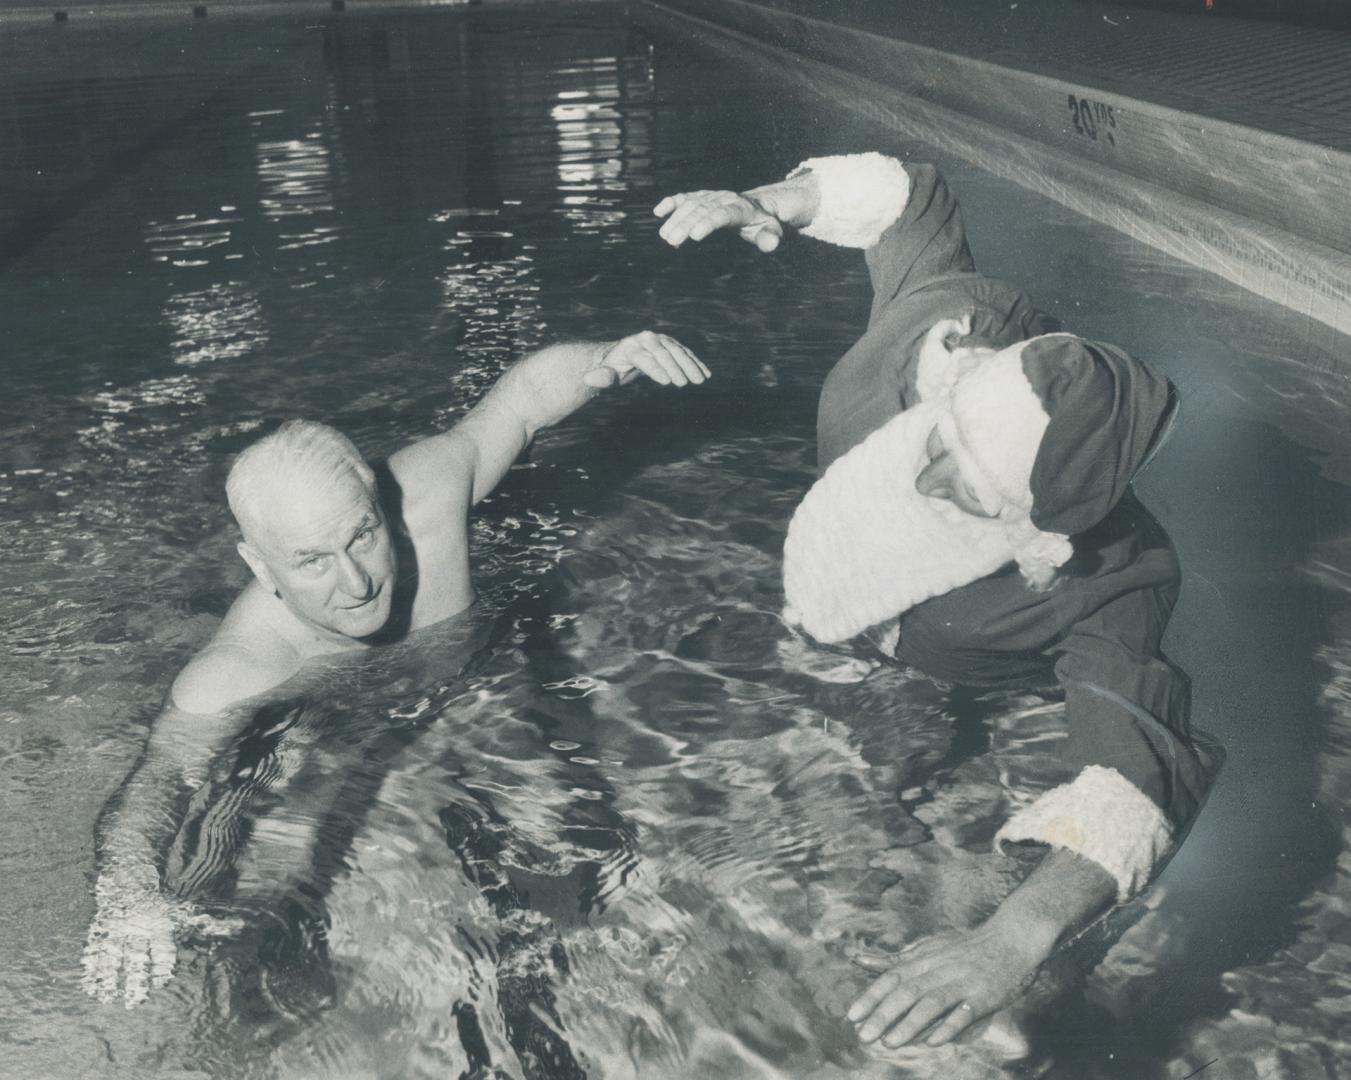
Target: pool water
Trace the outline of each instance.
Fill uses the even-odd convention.
[[[667,250],[649,209],[664,193],[772,180],[810,154],[867,148],[933,156],[850,109],[605,5],[514,6],[493,10],[116,23],[10,35],[0,170],[10,197],[0,221],[0,508],[5,524],[0,722],[0,1075],[31,1077],[1185,1077],[1326,1077],[1351,1068],[1351,859],[1344,853],[1351,786],[1351,449],[1345,339],[961,163],[938,158],[963,201],[978,261],[1022,284],[1077,331],[1117,342],[1165,367],[1185,399],[1177,434],[1138,487],[1180,546],[1186,583],[1167,647],[1194,680],[1195,722],[1224,740],[1230,758],[1202,819],[1157,888],[1035,990],[1018,1021],[940,1051],[861,1048],[841,1014],[869,978],[855,961],[988,913],[1020,871],[987,849],[1012,804],[1053,783],[1059,704],[1030,694],[974,693],[793,639],[780,622],[779,554],[788,516],[812,478],[814,405],[821,379],[867,318],[867,279],[858,256],[795,239],[770,258],[728,238]],[[183,950],[175,980],[134,1012],[96,1004],[81,993],[79,955],[92,910],[94,820],[137,757],[167,687],[246,581],[221,489],[230,457],[274,421],[299,414],[334,422],[374,458],[454,422],[514,356],[551,340],[611,338],[649,326],[679,337],[715,370],[705,388],[628,388],[545,434],[474,520],[476,608],[399,646],[322,665],[268,707],[216,771],[244,842],[224,857],[185,850],[177,870],[211,909],[247,918],[238,940]]]

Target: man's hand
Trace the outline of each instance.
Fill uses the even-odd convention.
[[[1013,1002],[1032,982],[1051,950],[1009,933],[991,921],[969,931],[944,933],[925,939],[902,953],[898,962],[862,961],[868,967],[887,969],[850,1007],[846,1016],[857,1026],[860,1040],[868,1044],[880,1038],[884,1046],[893,1049],[910,1043],[928,1032],[924,1042],[934,1047],[951,1041],[976,1022]]]
[[[644,331],[619,340],[606,351],[597,365],[583,375],[583,381],[590,387],[601,388],[630,382],[641,373],[662,385],[683,386],[702,383],[711,376],[711,371],[686,348],[670,337],[649,331]]]
[[[667,196],[653,209],[656,216],[668,218],[659,230],[659,235],[671,246],[678,247],[688,238],[699,242],[719,229],[736,228],[743,239],[754,244],[761,252],[772,252],[778,247],[783,235],[783,228],[779,219],[756,199],[730,191],[698,191]]]
[[[83,954],[84,975],[82,982],[85,991],[105,1004],[122,999],[128,1010],[146,999],[151,989],[163,987],[172,977],[177,955],[177,939],[193,934],[218,936],[236,933],[243,924],[238,920],[220,919],[163,896],[144,874],[113,873],[102,874],[96,887],[96,912]]]

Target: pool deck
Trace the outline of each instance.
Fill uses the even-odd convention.
[[[973,161],[1329,326],[1351,334],[1351,34],[1272,23],[1176,14],[1070,0],[1025,2],[889,0],[840,0],[827,6],[805,0],[647,0],[655,17],[703,36],[724,35],[789,73],[840,100],[853,96],[862,112]]]

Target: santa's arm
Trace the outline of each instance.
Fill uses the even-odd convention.
[[[733,228],[764,252],[777,249],[786,225],[824,242],[864,251],[874,290],[874,315],[901,292],[912,291],[943,275],[975,270],[957,201],[936,168],[928,164],[904,165],[897,159],[878,152],[808,158],[783,180],[744,191],[706,190],[671,195],[655,206],[656,215],[666,218],[659,235],[675,248],[689,240],[701,241],[719,229]]]
[[[1014,814],[995,836],[1001,850],[1022,842],[1046,848],[1040,863],[985,922],[973,928],[927,938],[900,955],[851,1007],[862,1039],[896,1047],[919,1037],[934,1045],[956,1037],[974,1022],[1015,1001],[1056,947],[1112,905],[1135,897],[1159,872],[1197,813],[1223,755],[1189,729],[1187,678],[1160,655],[1159,645],[1174,590],[1168,585],[1131,591],[1079,622],[1054,648],[1057,676],[1065,690],[1068,734],[1060,749],[1071,779],[1039,796]]]
[[[899,955],[851,1006],[847,1017],[857,1025],[860,1039],[894,1048],[919,1040],[936,1046],[954,1039],[974,1023],[1017,1000],[1058,945],[1108,906],[1116,888],[1110,874],[1090,860],[1065,850],[1052,850],[987,920],[973,929],[930,936]]]

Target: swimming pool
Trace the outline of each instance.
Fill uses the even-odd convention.
[[[199,26],[111,23],[60,43],[79,68],[6,70],[9,207],[0,298],[0,507],[4,508],[0,875],[7,884],[0,944],[0,1074],[30,1076],[445,1076],[474,1075],[719,1077],[972,1076],[1041,1071],[1072,1077],[1182,1076],[1219,1058],[1226,1076],[1330,1076],[1351,1063],[1344,1035],[1351,886],[1343,843],[1351,778],[1346,341],[956,161],[944,161],[985,268],[1015,278],[1078,331],[1125,344],[1168,370],[1185,397],[1178,433],[1139,487],[1181,548],[1186,585],[1167,646],[1195,683],[1195,722],[1225,740],[1230,760],[1206,811],[1162,884],[1090,977],[1043,991],[1022,1065],[994,1038],[940,1051],[863,1051],[840,1013],[866,977],[850,960],[985,911],[1012,878],[986,851],[1013,791],[1046,783],[1057,706],[1032,696],[957,693],[910,673],[795,646],[780,624],[779,549],[788,515],[812,477],[815,390],[867,314],[866,276],[855,255],[796,241],[770,259],[730,240],[672,252],[658,243],[650,207],[668,191],[761,183],[815,152],[911,148],[899,133],[601,6],[302,19],[246,17]],[[270,715],[218,779],[248,800],[248,840],[237,863],[207,868],[205,894],[250,920],[240,941],[187,955],[174,983],[134,1012],[94,1005],[79,992],[79,955],[91,911],[93,821],[132,763],[169,681],[245,582],[221,490],[228,458],[271,421],[298,414],[333,421],[373,456],[450,423],[519,351],[559,338],[616,336],[650,325],[687,341],[716,371],[710,386],[679,398],[652,387],[598,403],[542,439],[475,524],[479,609],[402,647],[316,672],[311,688]]]

